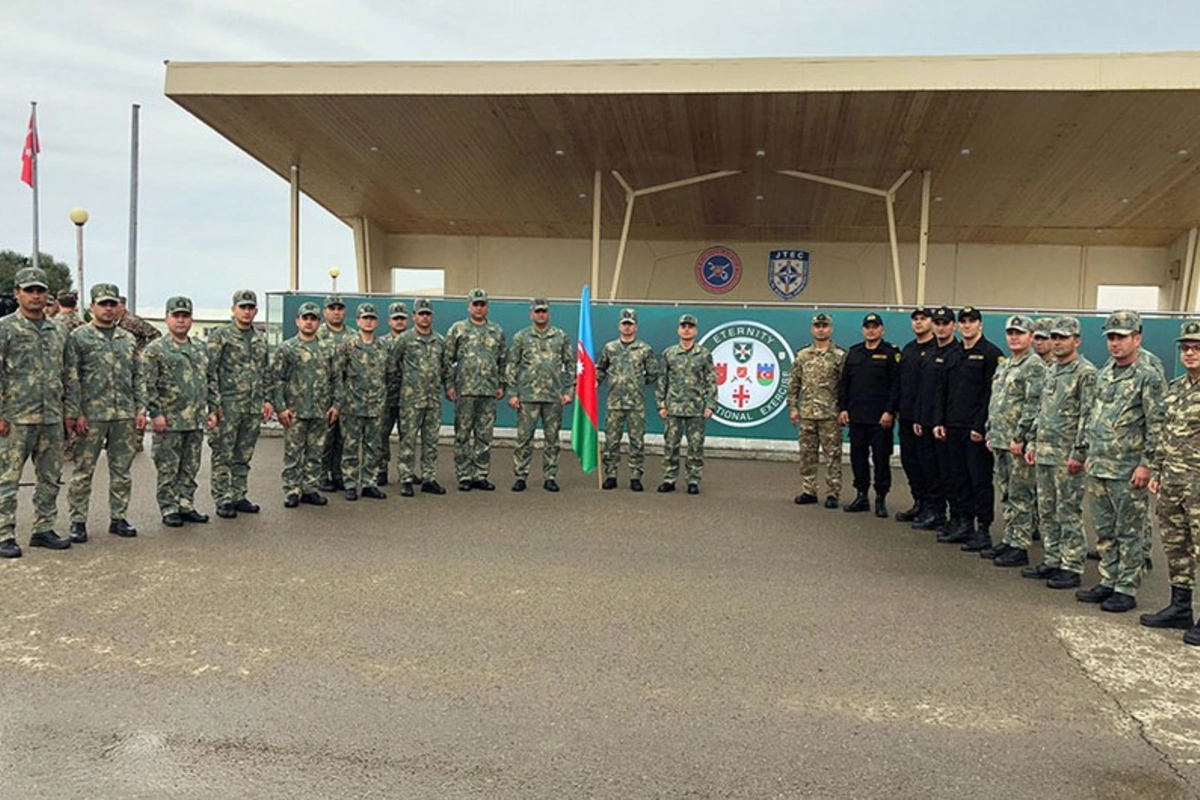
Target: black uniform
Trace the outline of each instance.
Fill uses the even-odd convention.
[[[922,373],[928,361],[927,356],[936,349],[936,341],[931,335],[926,342],[911,341],[902,349],[898,374],[898,403],[897,407],[901,463],[907,479],[913,500],[918,506],[925,501],[926,487],[920,457],[920,443],[912,427],[917,421],[917,408],[918,392]]]
[[[922,371],[917,400],[917,420],[924,430],[919,438],[919,450],[929,508],[940,517],[945,517],[949,487],[952,482],[947,461],[946,442],[934,439],[933,428],[940,423],[941,404],[940,395],[945,383],[944,374],[949,353],[962,345],[957,339],[952,339],[945,347],[937,346],[924,360],[928,362]]]
[[[981,336],[971,348],[960,347],[948,352],[940,398],[942,405],[939,422],[947,428],[947,474],[952,478],[947,490],[952,514],[960,518],[977,520],[981,528],[989,526],[994,519],[993,456],[982,439],[977,442],[971,440],[971,432],[985,433],[993,377],[1003,353],[998,347]]]
[[[891,488],[890,458],[893,446],[893,427],[884,428],[879,422],[883,414],[888,412],[895,420],[899,403],[900,350],[888,342],[880,341],[874,349],[868,349],[865,342],[857,343],[849,349],[843,365],[839,386],[839,410],[849,414],[850,456],[854,479],[854,489],[864,493],[871,485],[869,456],[875,467],[874,487],[877,497],[885,496]]]

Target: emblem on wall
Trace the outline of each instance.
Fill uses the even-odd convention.
[[[781,412],[787,405],[787,381],[794,354],[787,342],[775,330],[756,322],[742,320],[721,324],[709,331],[699,342],[711,351],[717,378],[717,408],[713,416],[716,421],[733,428],[748,428],[763,424]]]
[[[701,253],[695,264],[696,281],[708,292],[719,294],[727,293],[736,287],[740,281],[742,273],[742,264],[738,255],[730,249],[718,246],[709,248]]]
[[[806,288],[809,276],[810,256],[809,251],[799,250],[770,250],[768,265],[768,283],[772,291],[781,298],[787,300],[796,297]]]

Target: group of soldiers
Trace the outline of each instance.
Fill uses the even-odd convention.
[[[1072,316],[1038,320],[1020,314],[1006,317],[1004,350],[983,336],[983,314],[971,305],[956,311],[943,306],[916,308],[911,314],[913,339],[900,350],[884,340],[882,318],[869,313],[862,322],[863,341],[845,351],[832,342],[832,318],[819,312],[812,319],[812,343],[796,353],[788,393],[793,422],[799,425],[801,488],[796,504],[817,504],[817,471],[822,454],[826,462],[826,508],[837,509],[840,504],[842,427],[848,427],[856,497],[843,511],[868,512],[874,462],[875,516],[886,518],[894,427],[899,438],[901,461],[915,504],[894,518],[917,529],[937,531],[937,542],[954,544],[1055,589],[1076,589],[1076,599],[1113,613],[1133,610],[1143,572],[1149,565],[1151,495],[1157,495],[1157,516],[1170,574],[1171,604],[1140,619],[1145,626],[1185,629],[1184,642],[1200,646],[1200,625],[1193,617],[1192,597],[1200,540],[1200,322],[1183,322],[1177,343],[1186,372],[1168,385],[1161,361],[1142,345],[1142,321],[1137,311],[1114,311],[1102,327],[1110,358],[1099,368],[1080,354],[1080,321]],[[1082,520],[1085,495],[1096,532],[1100,580],[1094,587],[1079,589],[1089,551]],[[1002,511],[1003,537],[994,542],[991,531],[997,493]],[[1030,566],[1032,541],[1043,540],[1043,561]]]

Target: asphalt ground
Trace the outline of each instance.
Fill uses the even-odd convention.
[[[1186,798],[1200,791],[1200,650],[1180,644],[1180,633],[1143,629],[1132,614],[1110,615],[890,520],[795,505],[796,465],[769,461],[709,460],[700,496],[655,493],[601,492],[565,450],[558,495],[542,491],[537,464],[527,493],[509,492],[511,450],[495,451],[496,493],[454,491],[450,453],[443,447],[439,471],[448,495],[361,501],[285,511],[279,489],[280,439],[262,440],[250,482],[264,513],[173,530],[158,523],[149,453],[137,457],[132,521],[142,533],[131,541],[108,535],[102,487],[94,495],[90,542],[61,553],[27,548],[23,559],[0,563],[0,795],[7,798],[346,797],[449,798],[679,797]],[[1168,591],[1159,547],[1158,566],[1143,586],[1140,612],[1164,605]],[[19,541],[28,541],[30,489],[20,491]],[[198,506],[211,514],[205,473]],[[892,511],[909,504],[897,490]]]

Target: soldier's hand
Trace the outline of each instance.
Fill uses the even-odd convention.
[[[0,419],[0,437],[7,437],[9,430],[9,425],[7,420]]]
[[[973,430],[970,433],[970,438],[971,442],[978,443],[982,442],[984,438],[983,434],[977,431]]]
[[[147,419],[145,413],[139,413],[135,415],[135,429],[139,434],[145,431]]]
[[[274,409],[272,404],[268,401],[263,404],[262,418],[264,423],[269,421],[274,414]]]
[[[89,428],[87,419],[85,415],[79,415],[75,420],[75,424],[74,428],[76,433],[80,435],[86,434]]]
[[[1034,448],[1030,447],[1031,448],[1027,449],[1024,455],[1024,459],[1027,464],[1031,466],[1035,465],[1036,461]]]
[[[892,414],[888,412],[884,412],[880,419],[879,425],[886,430],[891,429],[894,419]]]
[[[1084,470],[1084,462],[1073,459],[1068,459],[1067,464],[1067,470],[1069,475],[1076,475],[1080,473]]]
[[[658,412],[661,419],[665,420],[667,417],[667,411],[665,407],[660,407]]]
[[[571,395],[567,394],[561,395],[561,401],[563,406],[569,405],[572,400]]]
[[[1157,495],[1160,487],[1160,481],[1157,479],[1151,479],[1147,487],[1150,492]]]
[[[704,418],[707,419],[711,418],[713,414],[713,410],[710,408],[705,408],[703,414]]]
[[[799,423],[799,412],[796,410],[789,410],[789,416],[790,420],[794,427],[796,425]]]
[[[452,388],[448,388],[446,391],[446,396],[449,401],[455,402],[457,398],[456,390]]]
[[[940,441],[944,441],[946,438],[946,430],[945,426],[938,425],[933,428],[933,434],[934,438]]]
[[[335,407],[331,407],[327,412],[327,419],[330,425],[334,424],[338,421],[339,415],[339,410]]]
[[[72,417],[67,417],[64,421],[66,432],[69,437],[74,436],[76,429],[76,418]]]
[[[519,409],[521,404],[519,398],[513,394],[508,401],[508,405],[513,409]]]
[[[919,423],[913,423],[913,432],[917,437],[923,436],[923,426]]]
[[[1134,471],[1129,484],[1134,488],[1138,490],[1146,488],[1150,479],[1150,471],[1148,467],[1142,466],[1138,466]]]
[[[502,399],[505,394],[505,388],[501,388],[496,391],[495,395],[495,399],[498,400]]]
[[[167,418],[161,414],[153,418],[152,424],[152,428],[155,433],[160,434],[164,433],[166,430],[168,425]]]
[[[837,417],[837,421],[839,425],[843,427],[848,426],[849,422],[849,415],[847,411],[840,411]]]
[[[1015,441],[1011,441],[1009,447],[1009,451],[1013,456],[1020,457],[1023,455],[1024,450],[1024,446],[1022,443]]]
[[[208,429],[212,430],[216,428],[219,422],[219,413],[213,412],[208,415],[207,420]]]
[[[284,410],[277,415],[280,423],[285,429],[291,427],[294,417],[294,412],[290,410]]]

